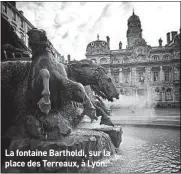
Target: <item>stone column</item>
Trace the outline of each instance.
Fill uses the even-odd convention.
[[[136,67],[132,67],[131,71],[132,77],[132,84],[136,84]]]
[[[169,69],[169,81],[172,81],[174,77],[174,66],[171,66]]]
[[[123,79],[122,68],[120,68],[119,71],[119,82],[122,83],[123,83]]]
[[[145,70],[145,83],[148,84],[149,84],[149,83],[151,80],[151,67],[147,66]]]
[[[130,68],[129,75],[129,82],[128,80],[129,84],[131,84],[132,80],[132,72]]]
[[[173,102],[175,102],[175,90],[173,86],[172,90],[172,94]]]
[[[108,68],[108,74],[107,74],[110,78],[111,76],[111,70],[112,69]]]
[[[151,69],[149,66],[146,66],[145,69],[145,82],[147,90],[147,99],[149,102],[150,104],[151,102],[151,94],[150,83]]]

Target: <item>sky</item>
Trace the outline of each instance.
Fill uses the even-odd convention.
[[[166,33],[172,31],[180,31],[180,2],[85,2],[17,2],[17,9],[23,11],[26,18],[37,28],[44,29],[47,33],[49,39],[60,54],[66,58],[69,53],[72,59],[80,60],[85,58],[86,48],[89,43],[97,39],[97,34],[99,34],[99,40],[106,40],[106,36],[110,36],[110,50],[117,50],[120,40],[123,44],[123,48],[126,48],[127,42],[126,35],[128,18],[133,14],[133,7],[135,14],[139,16],[143,30],[142,35],[148,45],[154,46],[158,46],[158,41],[161,37],[165,46],[166,42]]]

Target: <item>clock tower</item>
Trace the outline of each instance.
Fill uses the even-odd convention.
[[[132,46],[133,46],[136,39],[141,38],[142,38],[142,32],[140,18],[136,15],[135,14],[133,9],[133,13],[132,16],[129,17],[128,22],[127,38],[127,48],[132,48]]]

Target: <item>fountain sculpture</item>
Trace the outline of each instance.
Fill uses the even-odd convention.
[[[120,147],[122,131],[120,127],[113,128],[112,126],[107,126],[110,128],[96,129],[77,128],[77,125],[81,122],[83,115],[89,116],[91,120],[97,120],[97,116],[102,115],[102,124],[112,125],[105,108],[101,100],[94,101],[87,93],[83,85],[94,85],[97,90],[111,101],[119,96],[116,89],[101,67],[96,66],[88,61],[84,60],[67,66],[67,67],[60,63],[54,62],[54,56],[48,39],[45,31],[37,29],[33,29],[28,32],[33,55],[31,61],[9,61],[1,63],[2,73],[2,131],[3,147],[3,151],[16,151],[17,149],[21,151],[37,150],[42,151],[52,149],[55,151],[65,150],[79,150],[84,149],[86,155],[82,156],[74,156],[69,157],[65,156],[48,156],[34,157],[12,156],[3,158],[2,162],[10,160],[17,161],[25,161],[29,160],[36,161],[48,160],[52,162],[60,161],[64,162],[69,161],[76,161],[78,165],[84,160],[85,162],[89,160],[96,160],[103,157],[103,151],[106,150],[113,154],[115,153],[115,147]],[[3,163],[3,172],[61,172],[68,169],[74,172],[79,172],[82,168],[82,166],[69,168],[57,167],[46,167],[42,166],[36,167],[23,167],[25,168],[12,167],[6,168]],[[101,155],[93,159],[87,154],[91,151],[100,151]],[[72,76],[71,71],[75,71],[76,76]],[[81,67],[76,70],[76,66]],[[8,139],[11,143],[6,143]]]

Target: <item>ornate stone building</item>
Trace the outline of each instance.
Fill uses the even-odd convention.
[[[127,45],[126,49],[122,49],[122,44],[123,43],[119,42],[119,50],[110,50],[110,39],[107,35],[106,41],[102,40],[99,40],[99,35],[96,41],[92,41],[87,45],[86,54],[87,59],[92,60],[95,64],[100,64],[106,68],[109,75],[111,77],[120,93],[127,95],[133,95],[144,96],[156,105],[164,107],[180,106],[180,33],[173,31],[171,33],[167,33],[167,44],[163,47],[161,37],[158,41],[159,46],[155,47],[152,47],[146,43],[145,39],[142,36],[142,31],[140,18],[133,12],[132,16],[130,16],[128,20],[127,41]]]
[[[27,33],[30,29],[35,28],[28,20],[29,19],[26,19],[23,13],[23,11],[19,11],[16,7],[16,2],[14,1],[2,1],[1,4],[1,37],[2,35],[1,41],[1,45],[10,44],[15,47],[18,48],[22,49],[30,53],[31,55],[31,50],[29,46],[29,39]],[[64,62],[64,57],[55,49],[53,45],[52,46],[52,51],[54,52],[55,58],[56,60],[60,62]],[[4,57],[4,53],[2,48],[1,53],[1,60],[6,61],[6,58]],[[19,54],[15,54],[15,58],[17,58],[17,59],[22,57],[23,56],[20,57]],[[9,57],[10,59],[13,57]],[[25,58],[24,55],[23,58]]]

